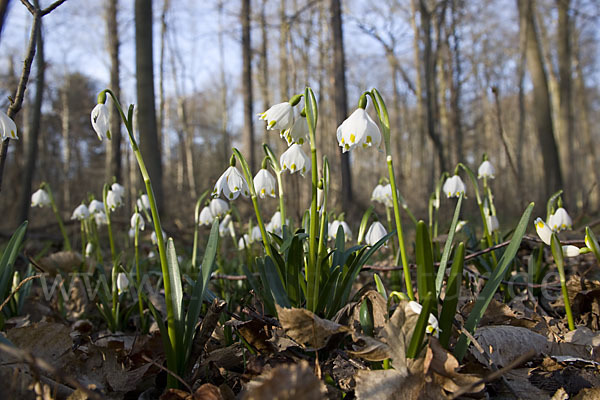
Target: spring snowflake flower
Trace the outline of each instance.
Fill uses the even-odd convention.
[[[292,105],[288,102],[284,102],[272,106],[266,111],[262,113],[258,114],[262,120],[267,120],[267,130],[278,130],[283,131],[291,128],[294,121],[293,114],[293,109]]]
[[[139,210],[144,210],[142,209],[150,210],[150,205],[149,196],[148,198],[147,194],[142,194],[139,199],[137,199],[136,203]]]
[[[79,220],[81,221],[86,219],[90,216],[90,212],[85,204],[80,204],[73,212],[71,219],[74,220]]]
[[[198,224],[201,225],[211,225],[215,217],[214,216],[209,207],[210,206],[205,206],[201,211],[199,215]]]
[[[255,189],[258,194],[259,198],[264,198],[268,195],[274,198],[276,197],[275,190],[276,184],[276,180],[273,176],[268,170],[263,168],[259,170],[259,171],[254,178],[254,183]]]
[[[94,219],[97,226],[107,225],[108,223],[108,219],[106,214],[104,211],[100,211],[93,214]]]
[[[460,193],[465,194],[466,187],[459,175],[454,175],[446,180],[443,185],[442,191],[446,194],[448,198],[455,197],[459,197]]]
[[[234,238],[235,234],[233,223],[233,219],[232,219],[230,214],[227,214],[219,226],[219,233],[221,237],[225,237],[228,233]]]
[[[281,137],[285,139],[288,145],[288,147],[295,143],[297,143],[301,145],[308,140],[309,136],[309,130],[308,123],[306,117],[300,116],[294,123],[291,128],[281,132]]]
[[[496,215],[488,215],[487,214],[486,219],[488,230],[489,232],[493,232],[498,230],[499,228],[499,221]]]
[[[495,169],[491,163],[491,162],[487,160],[482,162],[478,169],[478,177],[479,179],[483,178],[487,178],[494,179]]]
[[[216,183],[213,191],[212,196],[216,198],[222,193],[229,200],[235,200],[241,192],[246,197],[248,197],[249,193],[248,185],[245,179],[239,170],[234,166],[230,166],[221,176]]]
[[[107,137],[110,141],[110,127],[109,112],[108,107],[104,104],[97,104],[94,108],[91,113],[91,120],[92,126],[96,133],[100,141]]]
[[[281,155],[280,160],[280,165],[283,171],[287,169],[292,173],[300,171],[301,176],[310,171],[311,166],[311,159],[305,154],[300,145],[294,143]]]
[[[156,231],[152,231],[151,236],[151,241],[153,245],[157,245],[158,243],[157,238]],[[162,232],[163,240],[167,241],[167,235],[164,231]]]
[[[369,246],[373,246],[387,234],[385,227],[378,221],[376,221],[371,224],[365,236],[365,241]]]
[[[428,320],[428,325],[426,328],[426,332],[434,335],[437,339],[439,336],[439,326],[437,318],[432,314],[430,312]],[[413,300],[408,303],[408,307],[416,314],[420,315],[422,311],[422,305]]]
[[[219,198],[215,198],[210,201],[209,206],[210,211],[213,216],[213,218],[216,217],[220,217],[227,213],[230,209],[229,204],[228,202]]]
[[[282,230],[282,222],[281,215],[280,211],[276,211],[272,217],[270,221],[265,227],[265,229],[269,232],[277,234],[280,234]]]
[[[12,139],[18,139],[17,132],[17,128],[15,122],[9,117],[4,112],[0,111],[0,135],[2,140],[9,138]]]
[[[537,234],[544,243],[549,246],[551,245],[551,237],[553,232],[558,232],[554,230],[540,218],[536,218],[534,222],[536,229]],[[576,256],[580,254],[580,250],[578,247],[571,245],[563,245],[562,247],[563,255],[567,257],[572,257]]]
[[[243,250],[251,244],[250,236],[247,234],[245,234],[239,239],[238,244],[238,250]]]
[[[136,229],[136,224],[140,230],[144,230],[145,228],[145,223],[144,219],[140,213],[136,212],[132,215],[132,216],[130,220],[130,225],[132,229]]]
[[[108,190],[106,198],[106,203],[108,207],[110,210],[114,210],[118,207],[123,204],[122,199],[122,197],[112,190]]]
[[[43,207],[50,206],[51,204],[50,198],[47,192],[43,189],[39,189],[31,195],[31,207]]]
[[[92,242],[88,242],[86,245],[85,252],[85,256],[87,257],[91,257],[93,253],[94,249],[94,246]]]
[[[349,241],[352,240],[352,232],[348,224],[344,221],[335,220],[331,224],[328,231],[328,235],[331,240],[335,239],[340,226],[341,226],[344,232],[345,237],[345,241]]]
[[[95,199],[93,199],[90,203],[88,207],[90,214],[94,214],[98,212],[104,212],[104,204],[101,202]]]
[[[129,281],[125,273],[121,272],[119,272],[117,278],[117,282],[116,282],[119,295],[126,291],[127,290],[129,285]]]
[[[374,189],[372,193],[371,200],[383,204],[387,207],[393,207],[393,200],[392,193],[391,184],[383,185],[378,184]]]
[[[337,128],[337,138],[339,146],[343,148],[343,152],[349,151],[358,146],[362,146],[364,148],[373,146],[377,148],[381,142],[381,134],[377,125],[363,108],[358,108]]]
[[[262,239],[262,235],[259,227],[258,226],[254,226],[252,229],[251,233],[250,238],[252,242],[257,241],[261,241]]]
[[[572,225],[572,220],[565,209],[561,207],[556,210],[556,212],[550,216],[548,220],[548,224],[553,231],[558,232],[567,229],[571,229]]]

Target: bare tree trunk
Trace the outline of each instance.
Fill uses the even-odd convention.
[[[2,32],[8,11],[8,7],[10,2],[10,0],[0,0],[0,37]]]
[[[155,108],[155,99],[153,65],[152,32],[152,0],[135,0],[136,66],[136,72],[137,80],[136,84],[138,108],[138,123],[140,131],[140,141],[139,146],[151,179],[155,197],[161,211],[164,204],[161,155],[158,141],[158,137]]]
[[[61,115],[62,129],[62,144],[63,142],[62,150],[63,160],[62,169],[64,180],[62,186],[63,199],[63,204],[67,205],[71,205],[70,192],[70,181],[69,176],[71,160],[70,126],[69,88],[69,80],[65,80],[65,86],[61,93],[61,98],[62,110]]]
[[[541,149],[541,154],[543,162],[545,189],[546,198],[563,186],[560,161],[554,134],[550,98],[546,73],[543,66],[543,56],[541,51],[534,20],[534,1],[521,1],[517,0],[519,8],[519,17],[525,21],[521,26],[525,26],[527,30],[527,65],[533,86],[533,112],[536,122],[537,134]]]
[[[218,37],[218,41],[220,60],[220,70],[221,92],[221,123],[222,145],[222,159],[227,160],[231,152],[230,145],[230,140],[228,130],[229,116],[227,99],[228,93],[228,87],[225,70],[225,50],[223,37],[224,33],[222,18],[224,9],[222,1],[219,1],[218,6],[219,30]],[[266,68],[266,59],[264,60],[265,64],[262,68]]]
[[[454,46],[451,53],[450,50],[450,44],[447,40],[447,48],[450,53],[449,57],[449,65],[454,66],[454,71],[449,74],[450,82],[450,105],[452,112],[451,116],[452,120],[452,128],[454,135],[454,139],[456,150],[455,154],[457,162],[464,162],[463,141],[462,115],[461,100],[462,65],[460,47],[461,40],[459,36],[458,30],[457,14],[458,12],[456,4],[457,0],[451,0],[452,33]],[[452,57],[455,61],[452,63]]]
[[[160,132],[159,142],[164,150],[165,170],[165,175],[169,177],[172,157],[171,154],[171,143],[165,129],[166,123],[165,115],[167,106],[165,96],[164,83],[166,43],[167,26],[166,17],[170,4],[170,0],[164,0],[161,16],[160,52],[159,71],[159,104],[158,127],[158,132]]]
[[[290,95],[289,91],[288,64],[287,60],[288,60],[287,44],[289,33],[289,22],[286,14],[287,4],[286,0],[281,0],[280,5],[280,26],[279,49],[279,78],[280,100],[283,101],[288,100]]]
[[[243,134],[244,146],[251,171],[255,170],[256,165],[254,144],[253,115],[252,73],[251,60],[251,42],[250,19],[250,0],[242,0],[241,14],[242,34],[242,59],[243,63],[242,78],[242,87],[244,103],[244,121]]]
[[[193,138],[194,134],[193,129],[190,125],[187,116],[185,101],[183,98],[178,98],[178,117],[182,125],[182,140],[185,159],[185,167],[187,174],[189,188],[192,198],[197,198],[197,192],[195,179],[193,149]]]
[[[118,31],[117,16],[118,0],[109,0],[107,4],[106,16],[108,48],[111,66],[110,71],[110,88],[114,93],[118,99],[120,99],[119,56],[119,47],[120,45]],[[107,142],[107,152],[105,170],[106,181],[110,181],[114,176],[119,183],[122,179],[121,144],[121,128],[122,124],[120,116],[115,106],[111,106],[110,123],[111,140]]]
[[[269,87],[268,54],[268,36],[266,16],[266,8],[267,0],[262,0],[260,12],[261,45],[260,56],[260,64],[259,79],[261,94],[262,106],[264,110],[268,109],[270,104]]]
[[[331,0],[330,5],[333,52],[333,92],[332,96],[334,104],[334,111],[336,126],[339,126],[345,119],[348,113],[345,70],[346,71],[343,38],[343,33],[340,0]],[[340,158],[342,181],[341,189],[342,197],[342,208],[347,211],[353,200],[352,179],[349,160],[349,153],[342,153],[342,149],[338,149],[338,153]]]
[[[30,200],[32,192],[32,185],[38,150],[38,143],[42,114],[41,110],[44,90],[45,69],[44,50],[42,32],[42,22],[40,18],[36,38],[36,46],[37,50],[36,61],[37,74],[36,81],[36,91],[29,124],[29,129],[27,141],[27,161],[22,178],[20,206],[20,210],[18,216],[17,224],[27,220],[31,202]],[[36,7],[40,7],[39,6],[35,0]]]

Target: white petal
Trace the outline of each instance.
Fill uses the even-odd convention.
[[[541,240],[547,245],[551,245],[551,239],[552,231],[541,218],[537,218],[534,222],[536,229],[536,231]]]
[[[580,250],[578,247],[571,245],[563,245],[562,248],[563,255],[567,257],[574,257],[579,255],[580,254]]]

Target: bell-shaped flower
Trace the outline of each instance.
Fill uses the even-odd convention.
[[[308,140],[309,136],[309,129],[306,117],[300,116],[294,123],[291,128],[281,132],[281,137],[285,139],[288,145],[288,147],[295,143],[297,143],[301,145]]]
[[[93,214],[94,219],[97,226],[107,225],[108,223],[108,219],[106,214],[104,211],[100,211]]]
[[[466,220],[459,220],[457,223],[455,230],[455,233],[457,233],[462,230],[463,227],[466,226],[467,222]]]
[[[293,113],[293,109],[292,105],[288,102],[284,102],[272,106],[268,110],[264,112],[259,114],[261,120],[267,120],[267,130],[278,130],[282,131],[291,128],[294,121]]]
[[[47,192],[43,189],[39,189],[31,195],[31,207],[43,207],[50,206],[51,204],[50,198]]]
[[[153,245],[157,245],[158,243],[156,232],[157,231],[152,231],[151,236],[151,241]],[[167,240],[167,235],[164,231],[162,232],[163,240]]]
[[[136,203],[139,210],[144,210],[142,209],[150,210],[150,204],[149,197],[146,195],[148,194],[143,194],[137,199]]]
[[[213,218],[216,217],[220,217],[224,215],[229,211],[230,207],[228,202],[219,198],[215,198],[210,201],[209,206],[210,211],[213,216]]]
[[[119,296],[121,294],[127,290],[129,285],[129,281],[125,273],[121,272],[117,274],[117,282],[116,282]]]
[[[387,234],[385,227],[378,221],[376,221],[371,224],[365,236],[365,241],[369,246],[373,246]]]
[[[499,221],[496,215],[487,215],[486,217],[487,227],[489,232],[493,232],[498,230],[499,228]]]
[[[94,249],[94,246],[92,242],[88,242],[86,245],[85,250],[85,256],[87,257],[91,257],[93,253]]]
[[[86,219],[90,216],[90,212],[85,204],[80,204],[79,206],[75,208],[71,217],[72,220],[79,220],[81,221]]]
[[[254,178],[254,183],[255,189],[258,194],[259,198],[264,198],[268,195],[274,198],[276,197],[275,191],[276,183],[276,179],[268,170],[263,168],[259,170],[259,171]]]
[[[351,150],[357,146],[361,146],[365,148],[373,146],[377,148],[381,142],[381,134],[377,125],[363,108],[358,108],[337,128],[337,139],[340,147],[346,152]]]
[[[97,104],[93,109],[91,113],[91,120],[92,126],[96,133],[98,137],[101,141],[105,138],[110,139],[110,125],[109,112],[108,107],[104,104]]]
[[[344,232],[345,240],[345,241],[349,241],[352,240],[352,232],[348,224],[344,221],[343,221],[336,220],[331,223],[329,228],[328,231],[328,235],[331,240],[335,239],[340,226],[341,226]]]
[[[266,226],[265,229],[270,232],[277,234],[280,234],[282,229],[282,222],[281,215],[280,211],[276,211],[272,217],[270,221]]]
[[[565,209],[561,207],[556,210],[556,212],[550,216],[548,220],[548,224],[553,231],[558,232],[562,230],[569,229],[572,227],[572,220]]]
[[[136,229],[136,225],[139,230],[144,230],[145,228],[145,223],[144,219],[140,213],[136,212],[132,215],[132,216],[130,220],[130,225],[132,229]]]
[[[98,212],[104,212],[104,204],[101,202],[95,199],[93,199],[90,203],[88,207],[90,214],[94,214]]]
[[[125,193],[125,188],[121,185],[117,183],[113,183],[111,186],[111,190],[121,197],[124,197]]]
[[[566,257],[574,257],[579,255],[580,254],[580,250],[577,246],[571,245],[563,245],[562,248],[563,255]]]
[[[455,175],[447,179],[444,183],[442,190],[446,194],[448,198],[454,197],[458,197],[461,193],[465,194],[466,187],[459,175]]]
[[[289,170],[291,174],[300,170],[300,174],[304,176],[306,172],[310,171],[311,165],[311,160],[304,152],[299,144],[293,143],[280,157],[280,165],[283,170]]]
[[[393,207],[393,200],[392,193],[391,184],[383,185],[378,184],[374,189],[372,193],[371,200],[383,204],[387,207]]]
[[[481,163],[481,164],[478,169],[478,177],[479,179],[483,178],[487,178],[494,179],[495,169],[491,163],[490,161],[486,160]]]
[[[262,239],[262,235],[259,226],[254,226],[251,231],[251,233],[250,238],[252,242],[259,241],[263,240]]]
[[[434,315],[430,313],[428,319],[428,325],[426,328],[426,332],[432,335],[438,339],[440,330],[439,329],[439,324],[437,319]],[[420,315],[422,311],[422,305],[414,301],[410,301],[408,304],[408,308],[413,312],[418,315]]]
[[[229,200],[234,200],[241,194],[246,197],[249,195],[248,185],[245,179],[239,170],[234,166],[230,166],[221,176],[216,183],[213,191],[212,196],[216,198],[222,193]]]
[[[221,237],[225,237],[228,233],[233,237],[235,236],[235,233],[233,225],[233,219],[232,219],[230,214],[227,214],[219,226],[219,233]]]
[[[239,239],[238,244],[238,250],[243,250],[251,244],[250,237],[248,234],[245,234]]]
[[[536,218],[534,222],[536,229],[537,234],[544,243],[549,246],[551,245],[551,241],[552,233],[558,231],[555,231],[540,218]],[[574,257],[580,254],[580,250],[578,247],[571,245],[564,245],[560,247],[562,247],[563,255],[567,257]]]
[[[119,192],[116,192],[110,189],[107,193],[106,199],[106,203],[108,207],[110,210],[114,210],[118,207],[123,204],[123,200],[121,195],[119,195]]]
[[[18,139],[17,132],[17,128],[15,122],[9,117],[4,112],[0,111],[0,136],[2,140],[9,138],[12,139]]]
[[[211,225],[215,217],[211,211],[209,206],[205,206],[200,212],[198,222],[199,225]]]

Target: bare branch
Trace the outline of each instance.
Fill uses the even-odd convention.
[[[67,0],[57,0],[49,6],[41,11],[41,16],[44,16],[48,14],[65,2]]]

